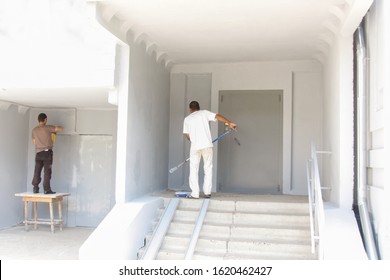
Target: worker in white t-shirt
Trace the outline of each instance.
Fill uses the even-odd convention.
[[[211,198],[212,180],[213,152],[212,147],[213,147],[209,124],[210,121],[215,121],[217,120],[228,124],[230,128],[236,131],[237,129],[237,125],[221,115],[213,113],[207,110],[201,110],[198,101],[192,101],[189,105],[190,114],[184,119],[183,132],[191,143],[190,154],[190,168],[189,183],[192,193],[187,198],[199,198],[199,190],[198,175],[200,159],[203,157],[204,165],[204,179],[203,190],[205,198]]]

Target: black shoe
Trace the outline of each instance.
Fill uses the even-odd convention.
[[[39,188],[35,188],[34,186],[33,191],[33,193],[39,193]]]
[[[44,194],[54,194],[57,193],[51,190],[47,191],[44,191]]]
[[[211,194],[206,194],[208,195],[204,195],[205,200],[206,199],[210,199],[211,198]]]

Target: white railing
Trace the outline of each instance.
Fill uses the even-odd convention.
[[[330,154],[330,152],[322,152],[316,151],[315,144],[312,144],[311,149],[311,158],[307,162],[307,172],[308,192],[310,219],[311,240],[312,254],[317,253],[318,259],[323,259],[323,246],[321,238],[323,237],[324,224],[325,220],[324,215],[324,208],[322,196],[322,190],[320,180],[318,162],[317,158],[317,154]]]

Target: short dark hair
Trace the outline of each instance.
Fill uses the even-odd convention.
[[[198,102],[196,101],[192,101],[191,103],[190,101],[189,108],[191,109],[197,111],[195,110],[200,110],[200,106]]]
[[[44,113],[40,113],[38,116],[38,121],[40,122],[44,122],[45,120],[46,118],[47,120],[47,115]]]

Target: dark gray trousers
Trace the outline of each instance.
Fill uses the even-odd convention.
[[[43,168],[44,170],[44,174],[43,185],[44,191],[51,191],[50,180],[51,180],[52,170],[53,157],[53,153],[52,149],[47,151],[43,151],[36,154],[35,163],[34,177],[33,178],[32,184],[34,187],[34,191],[38,191],[39,189],[39,184],[41,181],[41,172]]]

